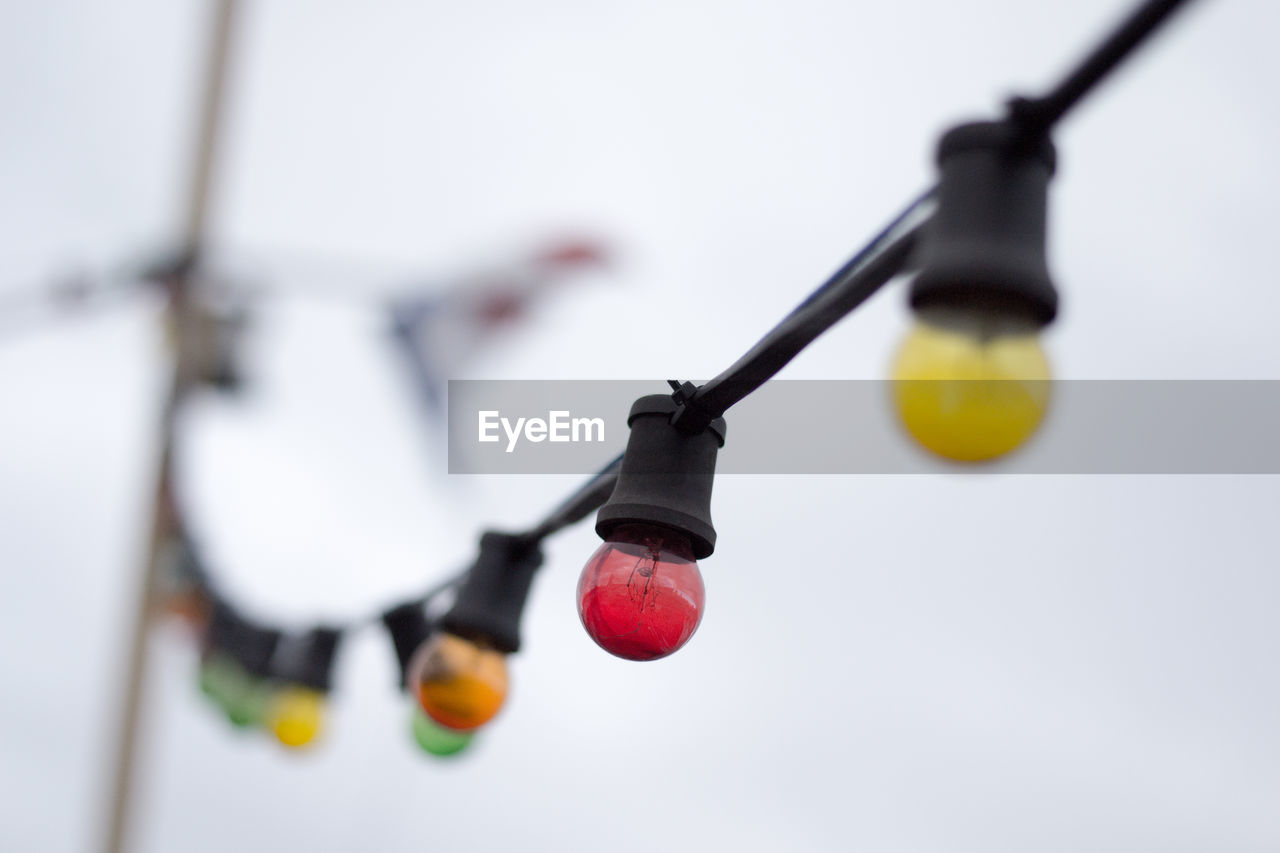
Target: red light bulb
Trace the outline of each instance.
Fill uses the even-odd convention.
[[[706,594],[688,537],[669,529],[630,523],[615,528],[589,560],[580,577],[577,590],[579,616],[585,629],[597,644],[615,656],[631,660],[654,660],[674,653],[690,639],[700,623]]]

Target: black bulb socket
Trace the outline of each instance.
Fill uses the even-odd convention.
[[[251,676],[261,679],[272,677],[272,659],[282,635],[278,630],[260,627],[243,618],[230,606],[222,602],[216,602],[213,608],[206,634],[206,653],[218,652],[226,655],[236,662]]]
[[[710,503],[718,451],[724,444],[726,425],[723,418],[712,418],[704,430],[690,434],[674,425],[685,408],[668,394],[643,396],[633,404],[628,417],[630,435],[613,494],[597,513],[596,532],[605,539],[619,526],[631,524],[649,525],[672,530],[689,538],[695,559],[702,559],[714,553],[716,534],[711,518]]]
[[[342,633],[336,629],[318,626],[302,634],[283,637],[277,647],[272,662],[272,674],[277,680],[325,693],[329,692],[332,686],[332,671]]]
[[[1056,149],[1047,137],[1029,134],[1015,121],[968,123],[954,128],[942,136],[937,153],[940,176],[937,192],[938,207],[926,231],[917,260],[921,271],[910,288],[909,303],[915,311],[937,308],[970,310],[1023,318],[1041,327],[1053,321],[1058,311],[1058,295],[1049,273],[1046,257],[1047,187],[1056,167]]]
[[[422,603],[407,603],[393,608],[382,615],[381,620],[386,628],[393,645],[399,670],[401,688],[407,684],[409,664],[416,650],[429,638],[433,631],[431,623],[426,617]]]
[[[459,591],[453,605],[440,619],[440,627],[448,632],[508,654],[517,652],[521,645],[521,620],[534,575],[543,562],[544,557],[537,543],[524,536],[490,531],[481,536],[479,553]]]

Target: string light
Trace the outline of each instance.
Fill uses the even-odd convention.
[[[270,663],[281,636],[280,631],[250,623],[224,602],[217,602],[214,606],[205,640],[205,652],[202,662],[200,677],[201,688],[217,702],[228,718],[236,727],[249,728],[258,725],[262,720],[273,691]]]
[[[701,623],[705,594],[703,582],[688,538],[675,531],[646,525],[621,525],[611,531],[583,569],[577,587],[577,608],[584,628],[597,644],[617,657],[639,661],[663,658],[684,646]]]
[[[308,746],[320,733],[325,723],[327,696],[331,688],[333,664],[342,632],[331,628],[315,628],[305,634],[284,637],[276,651],[272,663],[272,674],[277,686],[266,712],[266,723],[281,744],[293,748]]]
[[[471,731],[487,723],[499,712],[506,700],[508,689],[508,676],[504,654],[482,643],[473,642],[443,631],[436,634],[419,648],[410,664],[408,677],[410,686],[423,711],[440,725],[459,731]]]
[[[1048,409],[1051,393],[1049,364],[1038,339],[1038,329],[1008,318],[988,317],[977,314],[923,311],[897,353],[891,372],[893,401],[904,428],[924,447],[942,457],[959,462],[983,462],[1003,456],[1024,444],[1037,431]]]
[[[440,618],[440,629],[416,651],[408,669],[408,682],[425,714],[439,724],[458,731],[471,731],[492,720],[506,701],[509,683],[505,657],[520,648],[520,623],[534,574],[544,560],[537,543],[524,536],[490,531],[481,537],[478,558],[469,570],[451,609]]]
[[[423,602],[410,602],[395,607],[382,614],[381,620],[393,644],[399,673],[397,684],[401,690],[408,690],[412,680],[410,675],[415,655],[431,638],[434,630],[430,621],[425,617]],[[437,757],[454,756],[466,749],[473,740],[475,732],[450,729],[434,721],[422,708],[415,697],[410,703],[410,729],[413,739],[424,752]]]
[[[326,699],[325,694],[316,690],[295,685],[288,685],[278,688],[271,698],[266,714],[267,725],[281,744],[291,748],[298,748],[310,745],[319,734],[324,724]]]
[[[951,460],[991,460],[1020,446],[1037,429],[1047,411],[1049,368],[1036,336],[1056,316],[1058,296],[1045,261],[1047,190],[1056,155],[1047,135],[1059,118],[1186,0],[1148,0],[1054,90],[1041,99],[1015,99],[1005,120],[961,125],[944,136],[939,147],[940,184],[917,199],[735,363],[701,387],[672,381],[673,393],[641,397],[630,411],[628,449],[527,532],[483,534],[477,558],[465,573],[377,616],[392,637],[399,667],[399,686],[412,694],[410,729],[421,749],[436,756],[456,755],[472,742],[472,733],[498,715],[508,695],[507,656],[520,649],[520,622],[545,539],[597,510],[596,531],[604,541],[579,578],[577,602],[581,620],[595,642],[619,657],[647,661],[667,656],[688,642],[701,622],[705,592],[697,561],[712,555],[716,537],[709,510],[716,456],[725,439],[724,413],[771,378],[805,347],[903,270],[919,266],[909,297],[920,326],[907,337],[894,362],[894,402],[909,433],[930,450]],[[294,748],[311,743],[324,727],[324,704],[340,636],[369,620],[292,635],[251,622],[227,602],[196,559],[170,598],[193,594],[203,601],[200,687],[242,728],[265,722],[279,741]],[[232,347],[209,346],[199,358],[217,369],[198,371],[194,380],[216,388],[236,384]],[[540,259],[550,266],[596,262],[589,252],[575,248]],[[425,615],[437,594],[455,591],[454,605],[436,621]],[[234,335],[240,323],[213,322],[215,344]],[[184,328],[177,336],[185,347],[192,336]]]
[[[703,421],[686,415],[685,405],[669,395],[653,395],[637,399],[627,419],[631,431],[612,495],[597,514],[596,531],[605,541],[586,564],[577,585],[577,607],[583,626],[594,641],[611,654],[629,660],[652,660],[668,656],[685,645],[700,625],[706,593],[696,560],[712,555],[716,536],[709,512],[717,452],[723,443],[726,427],[722,417]],[[676,394],[683,398],[684,389],[676,383]]]
[[[922,270],[913,282],[909,298],[919,321],[900,347],[892,369],[894,403],[905,428],[922,446],[947,459],[964,462],[983,462],[1003,455],[1022,445],[1038,428],[1048,407],[1050,370],[1037,335],[1057,314],[1058,297],[1045,260],[1047,186],[1055,166],[1055,151],[1046,138],[1028,144],[1021,125],[1012,120],[962,125],[943,135],[938,154],[941,176],[937,191],[938,206],[921,249]]]

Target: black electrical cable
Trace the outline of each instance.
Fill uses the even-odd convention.
[[[559,531],[580,521],[607,501],[616,484],[623,456],[619,455],[610,462],[552,512],[540,523],[521,536],[532,544],[536,544]]]
[[[728,409],[764,384],[820,335],[869,298],[906,266],[920,233],[934,206],[934,190],[930,189],[915,199],[865,246],[812,293],[744,355],[723,372],[702,386],[684,402],[698,410],[707,422],[723,415]]]
[[[910,254],[933,208],[934,189],[930,189],[915,200],[860,252],[851,259],[733,365],[701,387],[682,391],[675,382],[677,400],[696,413],[690,430],[696,431],[750,394],[778,372],[806,346],[877,291],[909,262]],[[1015,98],[1010,105],[1013,119],[1030,138],[1043,136],[1064,115],[1189,0],[1149,0],[1134,10],[1117,28],[1049,93],[1037,99]]]
[[[82,277],[70,276],[40,291],[27,291],[0,295],[0,343],[18,339],[30,333],[41,331],[61,321],[102,314],[109,309],[133,304],[126,298],[142,290],[136,277],[122,276]]]
[[[923,224],[932,210],[933,190],[929,190],[910,204],[852,258],[805,299],[733,366],[702,388],[713,405],[731,406],[762,385],[815,339],[868,298],[905,266]],[[615,486],[622,460],[619,454],[537,524],[517,536],[533,546],[590,515],[607,501]],[[425,606],[434,598],[463,584],[469,573],[465,570],[442,581],[402,604]],[[350,622],[342,631],[379,622],[388,608],[381,608],[376,614]],[[214,591],[207,569],[199,562],[206,591],[221,599]]]
[[[856,254],[805,299],[730,367],[700,387],[673,381],[674,397],[689,416],[682,427],[697,431],[764,384],[812,342],[866,300],[911,263],[912,254],[935,209],[935,190],[931,188],[915,199]],[[1011,118],[1030,138],[1042,136],[1122,61],[1188,0],[1147,0],[1129,16],[1057,86],[1041,98],[1015,98],[1010,104]],[[546,538],[582,520],[608,500],[616,484],[622,456],[612,460],[531,529],[513,536],[534,548]],[[468,578],[469,569],[442,580],[401,606],[427,606],[436,596],[460,586]],[[196,560],[198,581],[210,595],[217,595],[206,566]],[[342,631],[379,621],[387,609],[383,607],[375,617],[351,621]]]
[[[724,406],[707,420],[712,419],[762,385],[816,338],[868,298],[905,266],[922,227],[933,207],[932,188],[913,201],[849,261],[808,296],[734,365],[701,388],[693,405],[710,410],[724,401]],[[606,465],[542,521],[520,536],[533,545],[588,516],[607,501],[616,483],[622,459],[620,455]],[[713,403],[699,406],[705,398]]]
[[[1188,4],[1189,0],[1149,0],[1137,8],[1117,26],[1107,38],[1091,52],[1055,87],[1046,94],[1037,98],[1014,98],[1010,105],[1013,118],[1031,135],[1042,136],[1089,92],[1177,11]]]
[[[550,536],[578,522],[597,509],[608,499],[616,483],[622,457],[618,455],[560,504],[539,523],[525,532],[515,535],[534,547]],[[425,607],[441,595],[458,587],[467,579],[469,569],[456,573],[434,584],[421,593],[390,607],[379,608],[376,613],[355,619],[334,629],[344,632],[381,622],[383,614],[397,607]],[[180,531],[186,553],[182,557],[185,561],[184,572],[187,578],[198,586],[211,600],[226,603],[226,596],[215,585],[213,577],[184,524],[180,523]]]
[[[531,547],[535,547],[548,537],[580,521],[607,501],[616,483],[622,458],[619,454],[547,515],[541,522],[524,532],[513,535]],[[417,597],[401,603],[396,607],[413,606],[424,607],[441,594],[457,588],[467,580],[470,569],[466,569],[439,582]],[[351,627],[379,622],[386,613],[396,608],[380,608],[377,614],[369,618],[353,621]]]
[[[704,393],[712,406],[723,406],[709,421],[762,385],[816,338],[868,298],[905,266],[923,224],[932,210],[933,190],[921,195],[887,225],[866,246],[810,294],[745,355],[700,390],[694,408],[700,409]],[[609,462],[537,524],[516,536],[533,546],[590,515],[608,500],[616,483],[622,459],[620,455]],[[468,569],[440,581],[419,595],[398,604],[426,607],[434,598],[460,586],[468,578]],[[206,594],[215,601],[226,602],[203,561],[197,555],[193,562],[200,568],[194,579]],[[338,630],[347,631],[369,624],[379,623],[389,607],[364,617],[352,620]],[[195,550],[188,536],[187,548]]]

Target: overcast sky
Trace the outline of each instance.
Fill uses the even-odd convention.
[[[588,524],[555,538],[531,599],[508,706],[462,761],[435,763],[412,746],[385,636],[367,630],[344,646],[327,742],[303,757],[230,729],[195,690],[195,651],[178,630],[157,630],[135,834],[138,851],[559,850],[916,851],[1273,851],[1280,848],[1280,633],[1275,525],[1280,491],[1276,477],[974,477],[940,473],[887,477],[722,477],[716,485],[717,554],[703,562],[708,604],[700,632],[679,655],[652,665],[613,660],[586,637],[573,610],[575,577],[597,542]],[[424,425],[370,300],[311,297],[331,278],[359,292],[511,259],[545,235],[581,228],[610,237],[621,251],[615,273],[583,280],[465,372],[471,378],[695,379],[719,372],[930,180],[935,137],[955,120],[993,115],[1006,96],[1045,87],[1128,6],[1119,0],[1005,0],[371,3],[265,0],[245,5],[213,223],[222,258],[297,295],[265,302],[252,345],[249,397],[203,402],[192,414],[181,489],[216,570],[252,614],[288,625],[367,612],[459,567],[484,525],[525,525],[575,485],[572,477],[446,478],[439,437]],[[1198,3],[1060,129],[1049,246],[1064,313],[1045,339],[1058,376],[1076,378],[1280,379],[1275,227],[1280,218],[1279,8],[1265,0]],[[139,298],[106,312],[0,339],[0,850],[85,851],[97,836],[119,693],[129,594],[143,545],[161,375],[156,303]],[[145,256],[176,234],[206,2],[49,0],[0,8],[0,295],[12,296],[69,267],[104,269]],[[786,377],[879,378],[908,321],[901,285],[880,295],[797,359]]]

